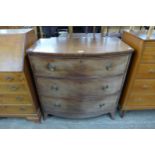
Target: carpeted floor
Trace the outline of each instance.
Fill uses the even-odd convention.
[[[137,129],[141,128],[144,129],[154,129],[155,127],[155,110],[150,110],[146,111],[133,111],[127,112],[123,119],[121,118],[120,117],[118,113],[116,115],[115,120],[111,120],[109,117],[109,115],[104,115],[99,117],[88,119],[66,119],[55,117],[50,117],[45,121],[42,120],[41,124],[28,121],[24,119],[8,118],[0,118],[0,128],[5,129],[32,129],[30,128],[41,129]]]

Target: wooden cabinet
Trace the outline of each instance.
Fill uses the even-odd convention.
[[[142,33],[132,32],[124,32],[122,37],[123,41],[135,49],[132,61],[130,70],[129,71],[123,93],[121,99],[121,104],[120,108],[123,114],[124,111],[131,110],[155,109],[155,35],[154,35],[149,38],[148,38],[146,34]]]
[[[35,79],[36,84],[44,114],[45,118],[46,118],[48,114],[64,117],[71,118],[84,118],[98,116],[103,114],[110,113],[113,119],[114,114],[120,95],[128,66],[133,49],[127,45],[117,38],[112,38],[108,37],[102,38],[98,36],[94,39],[92,36],[86,37],[73,37],[72,38],[58,37],[59,38],[42,39],[38,40],[32,47],[27,50],[30,61]]]
[[[33,30],[29,29],[11,29],[9,30],[3,29],[1,30],[0,31],[0,117],[23,117],[29,120],[38,121],[40,120],[40,115],[38,105],[38,101],[34,87],[34,85],[30,70],[30,68],[28,60],[25,54],[26,49],[36,41],[36,38]]]

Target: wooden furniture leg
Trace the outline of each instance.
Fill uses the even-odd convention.
[[[121,110],[120,113],[120,117],[123,118],[125,114],[125,111]]]
[[[115,112],[110,112],[110,117],[113,121],[115,118]]]

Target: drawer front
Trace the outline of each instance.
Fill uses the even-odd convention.
[[[116,107],[117,95],[113,95],[115,96],[110,96],[103,98],[99,100],[85,100],[81,101],[74,99],[67,99],[53,98],[41,97],[41,101],[44,111],[50,114],[53,114],[58,116],[62,116],[73,117],[79,115],[79,117],[86,117],[92,115],[90,116],[95,116],[99,115],[103,113],[107,113],[113,111]]]
[[[131,105],[136,106],[155,106],[155,94],[151,95],[143,95],[139,94],[138,96],[138,94],[134,94],[134,91],[133,94],[131,94],[128,100],[127,106],[128,105],[129,105],[133,106]]]
[[[144,45],[144,51],[146,51],[150,52],[151,50],[151,52],[154,51],[155,51],[155,42],[154,41],[152,42],[145,42]]]
[[[13,73],[7,72],[9,73],[4,72],[6,73],[0,73],[0,83],[9,83],[20,82],[24,82],[25,80],[24,74],[22,73]]]
[[[22,114],[31,114],[35,112],[32,106],[15,106],[11,105],[13,106],[9,105],[0,105],[0,115],[11,115],[15,114],[13,115]]]
[[[147,51],[143,53],[142,60],[143,63],[155,63],[155,51],[153,52],[147,52]]]
[[[25,84],[22,84],[16,83],[14,84],[0,84],[0,94],[15,93],[27,93],[28,91],[28,90]]]
[[[141,79],[146,78],[147,78],[150,79],[148,78],[152,79],[150,78],[154,79],[155,77],[155,64],[140,64],[140,66],[137,74],[137,78],[143,78]]]
[[[29,105],[27,104],[32,104],[32,100],[30,96],[28,95],[20,94],[14,95],[16,94],[3,94],[5,95],[0,94],[0,105],[7,105],[5,104],[10,105],[15,104],[19,105],[20,104],[24,104]]]
[[[74,97],[83,98],[89,96],[100,96],[112,94],[119,92],[121,88],[122,80],[123,76],[119,76],[114,78],[100,79],[92,79],[78,80],[60,79],[54,79],[38,78],[37,81],[38,86],[40,95],[50,96],[57,97]]]
[[[50,57],[40,56],[30,56],[31,63],[34,73],[41,76],[58,77],[81,77],[94,76],[92,77],[100,76],[104,77],[107,76],[111,76],[116,75],[123,74],[126,68],[126,65],[128,61],[128,56],[126,55],[124,56],[107,57],[101,58],[93,58],[85,59],[87,58],[75,59],[56,59]]]
[[[134,87],[133,85],[132,93],[137,94],[145,95],[146,94],[155,94],[155,79],[151,80],[153,79],[146,80],[148,79],[144,80],[146,79],[138,79],[140,80],[135,80]]]

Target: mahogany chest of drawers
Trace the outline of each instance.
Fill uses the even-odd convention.
[[[26,48],[27,48],[33,44],[36,40],[36,38],[33,30],[29,29],[12,29],[8,30],[6,29],[2,29],[4,30],[0,30],[0,117],[23,117],[29,120],[39,121],[40,117],[39,111],[37,103],[38,101],[36,96],[34,87],[31,76],[28,59],[26,58],[25,54]]]
[[[123,37],[123,41],[125,42],[135,49],[135,51],[133,57],[133,61],[132,61],[128,76],[121,99],[121,106],[120,108],[122,112],[122,117],[124,113],[124,111],[131,110],[132,110],[155,109],[155,35],[154,35],[149,38],[148,38],[146,34],[142,33],[130,32],[124,32]]]
[[[127,45],[117,38],[113,38],[107,37],[103,38],[99,37],[94,38],[91,36],[87,37],[74,37],[70,38],[62,37],[46,39],[41,39],[36,42],[32,47],[27,50],[36,84],[39,96],[43,110],[45,119],[48,115],[48,114],[62,117],[73,118],[85,118],[97,116],[108,113],[110,113],[112,118],[114,118],[114,114],[120,95],[126,74],[128,66],[133,49]]]

